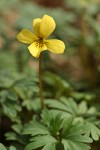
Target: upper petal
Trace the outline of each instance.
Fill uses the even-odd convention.
[[[41,45],[40,46],[38,42],[35,42],[31,44],[28,48],[30,52],[33,56],[37,58],[37,56],[38,58],[41,52],[42,51],[47,49],[46,45],[45,44]]]
[[[53,18],[47,15],[44,15],[41,21],[40,28],[40,32],[41,38],[47,38],[54,30],[56,26],[55,22]]]
[[[37,37],[40,37],[40,27],[41,19],[39,18],[33,20],[33,25],[34,31]]]
[[[60,40],[53,39],[51,40],[46,40],[45,43],[47,47],[47,49],[54,53],[55,53],[59,54],[64,52],[65,46],[65,44]]]
[[[30,44],[34,42],[37,38],[30,30],[24,29],[17,35],[17,38],[20,42]]]

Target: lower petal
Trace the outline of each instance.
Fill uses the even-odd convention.
[[[47,47],[47,49],[54,53],[58,54],[63,53],[65,48],[65,44],[60,40],[53,39],[51,40],[46,40],[45,43]]]
[[[32,55],[33,56],[37,58],[38,58],[41,52],[42,51],[47,49],[46,45],[45,44],[41,45],[40,46],[38,42],[35,42],[31,44],[28,48],[29,50]]]

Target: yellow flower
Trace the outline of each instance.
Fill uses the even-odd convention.
[[[47,40],[46,39],[54,30],[56,26],[55,22],[53,18],[47,15],[44,15],[41,20],[41,18],[34,19],[33,21],[34,35],[30,30],[24,29],[17,35],[17,38],[20,42],[30,44],[28,47],[29,50],[31,54],[35,57],[39,57],[40,53],[43,51],[48,49],[50,51],[54,53],[55,53],[59,54],[64,52],[65,47],[64,43],[60,40],[55,39]]]

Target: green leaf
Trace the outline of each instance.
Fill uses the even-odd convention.
[[[55,143],[50,143],[46,145],[45,145],[42,150],[56,150],[56,146]]]
[[[79,105],[79,111],[78,109],[80,115],[81,114],[85,114],[87,112],[88,108],[87,107],[87,103],[84,101],[82,101]]]
[[[51,118],[50,122],[50,126],[49,127],[52,134],[53,132],[54,137],[60,129],[61,129],[63,120],[61,117],[63,115],[60,113],[57,114],[55,114],[54,117]]]
[[[72,124],[68,131],[68,134],[73,135],[79,134],[77,135],[85,134],[86,133],[84,129],[84,122],[80,121],[77,121],[76,119],[74,119]]]
[[[25,126],[24,131],[23,129],[23,134],[31,134],[33,136],[39,135],[50,134],[50,133],[45,126],[34,120],[32,121],[31,122],[31,123]]]
[[[77,114],[78,108],[76,107],[78,107],[76,102],[71,98],[70,98],[67,100],[66,98],[62,98],[61,101],[62,102],[65,104],[67,109],[69,108],[69,112],[70,112],[75,115]]]
[[[15,124],[11,126],[13,127],[12,128],[15,132],[20,134],[22,130],[22,128],[23,128],[21,124]]]
[[[30,150],[38,148],[50,143],[54,143],[57,142],[55,138],[49,135],[45,135],[43,136],[39,136],[31,138],[31,141],[34,141],[32,142],[25,147],[25,150]]]
[[[83,143],[82,143],[72,140],[67,140],[63,139],[62,142],[64,146],[64,150],[89,150],[90,148],[91,147],[87,145]]]
[[[85,131],[81,130],[84,128],[84,124],[79,122],[80,121],[75,122],[72,122],[70,121],[69,127],[67,131],[62,138],[63,138],[62,141],[62,142],[64,146],[64,150],[76,150],[80,149],[85,150],[91,149],[90,148],[86,143],[91,143],[94,141],[87,135],[85,135]]]
[[[49,113],[47,109],[45,109],[42,111],[42,115],[41,116],[43,120],[43,123],[47,125],[48,127],[50,125],[51,117],[50,111]]]
[[[70,135],[70,132],[68,136],[66,136],[66,139],[71,140],[78,141],[78,142],[91,143],[94,141],[89,137],[85,135],[81,135],[75,134],[77,135],[73,134]]]
[[[46,145],[49,144],[55,143],[56,145],[56,150],[58,145],[59,148],[59,142],[61,142],[61,146],[62,144],[61,140],[62,141],[63,140],[67,141],[67,144],[65,141],[65,147],[67,147],[66,150],[67,150],[67,148],[72,150],[75,149],[80,148],[81,146],[85,148],[82,149],[88,150],[89,148],[87,144],[85,143],[92,143],[93,140],[86,134],[86,129],[84,129],[85,123],[84,125],[84,121],[77,121],[73,116],[69,117],[65,117],[60,113],[56,113],[53,111],[45,109],[42,114],[42,122],[40,123],[34,120],[29,124],[27,126],[24,130],[26,133],[31,135],[30,141],[32,141],[27,145],[25,150],[29,150],[36,149],[40,147],[42,147],[45,149],[49,148],[50,147]],[[77,146],[78,144],[79,146]]]
[[[71,118],[66,119],[68,118],[64,119],[62,126],[62,137],[66,136],[67,131],[68,131],[72,124],[74,119],[73,117],[69,117]]]
[[[48,106],[54,109],[58,109],[62,111],[63,112],[69,113],[73,115],[76,115],[78,111],[78,107],[76,103],[73,99],[69,98],[68,99],[64,98],[60,98],[62,99],[60,101],[56,100],[47,100],[47,102],[46,102]]]
[[[5,134],[7,140],[16,140],[16,133],[12,132],[9,132]]]
[[[45,73],[43,77],[45,78],[43,78],[46,83],[47,85],[48,83],[48,87],[51,87],[53,91],[53,89],[57,92],[53,93],[57,96],[54,97],[58,98],[65,93],[67,94],[68,92],[68,95],[71,91],[72,90],[69,84],[70,83],[68,83],[64,80],[55,74],[54,74],[50,72],[45,72]],[[51,94],[53,94],[52,92]]]
[[[98,112],[95,107],[89,107],[88,109],[88,105],[87,102],[83,101],[82,102],[78,104],[71,98],[69,98],[61,97],[60,100],[54,100],[56,99],[52,100],[53,99],[49,100],[51,99],[46,100],[46,102],[47,106],[51,108],[52,110],[62,113],[62,114],[65,118],[66,114],[68,117],[68,115],[73,116],[78,118],[75,119],[78,119],[83,120],[81,119],[88,121],[86,120],[91,119],[91,116],[95,116],[95,118],[98,114]],[[97,120],[96,118],[95,120]]]
[[[6,149],[2,143],[0,143],[0,150],[6,150]]]
[[[91,134],[92,139],[96,141],[99,140],[100,136],[100,129],[98,128],[93,124],[89,122],[85,122],[87,123],[85,124],[83,130],[85,130],[85,132],[89,134],[90,136]]]
[[[64,146],[64,150],[69,150],[70,149],[71,150],[67,140],[63,139],[62,138],[62,142]]]
[[[10,145],[9,150],[15,150],[17,149],[13,146],[11,146]]]
[[[50,99],[52,100],[49,99],[45,102],[49,105],[48,106],[52,108],[56,108],[62,110],[67,111],[67,109],[65,105],[66,104],[61,103],[61,101],[56,100],[54,100]],[[68,108],[68,110],[69,110],[69,109]]]

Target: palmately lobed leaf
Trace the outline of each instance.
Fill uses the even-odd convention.
[[[9,132],[5,134],[7,140],[16,140],[16,133],[12,132]]]
[[[23,134],[31,134],[32,136],[41,135],[50,134],[49,130],[43,125],[40,123],[34,120],[32,121],[27,125],[25,127],[23,131]]]
[[[48,126],[50,126],[51,116],[50,111],[49,114],[47,109],[44,109],[41,115],[42,119],[43,119],[43,123]]]
[[[88,143],[92,143],[93,141],[91,138],[85,135],[80,135],[78,134],[74,135],[76,134],[71,135],[73,134],[70,135],[70,132],[69,135],[66,136],[66,139],[71,140],[78,141],[76,142]]]
[[[58,133],[56,132],[60,132],[59,131],[62,127],[62,125],[63,119],[61,118],[62,114],[60,113],[56,114],[55,114],[53,118],[53,115],[50,121],[50,126],[49,127],[50,131],[53,135],[54,136]]]
[[[27,125],[26,130],[24,130],[24,134],[30,134],[31,136],[29,144],[25,147],[25,150],[29,150],[36,149],[40,147],[44,150],[52,148],[52,149],[57,150],[57,145],[58,147],[59,143],[63,144],[64,148],[64,150],[77,150],[81,148],[82,146],[82,150],[89,150],[90,148],[88,145],[88,143],[92,143],[93,142],[92,138],[91,138],[86,134],[86,130],[84,130],[84,122],[76,121],[74,117],[73,116],[69,117],[65,117],[60,113],[55,113],[46,109],[44,109],[42,115],[42,122],[38,122],[35,120],[31,121],[31,123]],[[52,114],[54,113],[55,115]]]
[[[23,126],[20,124],[14,124],[13,126],[12,124],[12,128],[16,133],[20,134],[22,132]]]
[[[89,145],[82,143],[72,140],[67,140],[63,139],[62,142],[64,146],[64,150],[87,150],[91,149]]]
[[[50,143],[46,145],[45,145],[42,150],[56,150],[56,144],[54,143]]]
[[[40,136],[34,137],[30,140],[34,142],[29,143],[25,148],[25,150],[30,150],[38,148],[48,144],[56,143],[57,141],[55,138],[49,135],[42,135],[44,136]]]
[[[52,99],[47,99],[45,103],[46,103],[49,108],[57,112],[62,113],[63,116],[68,116],[68,115],[72,116],[71,115],[75,117],[78,120],[82,120],[82,119],[86,121],[90,119],[90,121],[92,117],[95,117],[95,120],[97,120],[96,117],[99,116],[99,112],[97,111],[96,107],[88,107],[88,105],[86,101],[82,101],[81,103],[77,104],[75,100],[73,98],[69,98],[61,97],[60,100]]]
[[[100,129],[93,124],[94,123],[87,122],[86,123],[83,128],[84,131],[89,134],[89,137],[91,134],[92,139],[96,141],[99,140],[100,136]]]
[[[66,132],[67,134],[69,130],[70,129],[74,119],[73,117],[69,117],[69,118],[64,119],[62,125],[62,137],[66,136]]]
[[[51,108],[56,108],[62,110],[67,111],[66,105],[57,100],[51,100],[53,99],[50,100],[49,98],[46,102],[47,105]],[[68,110],[69,110],[69,109],[68,108]]]

